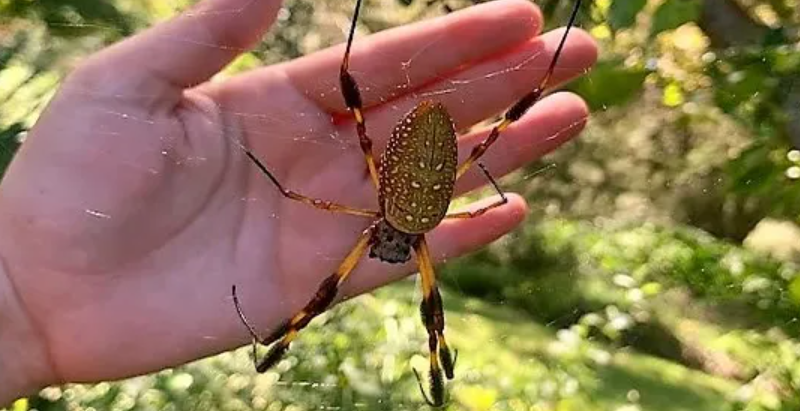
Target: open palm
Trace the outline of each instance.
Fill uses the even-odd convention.
[[[0,257],[47,358],[49,381],[94,381],[145,373],[236,347],[249,339],[230,303],[230,285],[237,284],[245,310],[261,330],[267,331],[298,309],[314,292],[319,281],[334,270],[370,219],[332,214],[284,199],[245,157],[238,144],[249,146],[287,187],[310,196],[373,209],[378,207],[352,122],[337,88],[342,46],[284,64],[263,68],[219,82],[206,81],[237,54],[253,44],[274,18],[280,1],[206,0],[189,13],[96,54],[70,76],[30,134],[0,187]],[[560,33],[537,37],[542,16],[523,0],[497,1],[446,17],[356,40],[351,69],[363,88],[368,130],[379,154],[395,122],[418,102],[433,95],[447,106],[459,129],[465,129],[505,108],[535,85],[552,57]],[[500,176],[551,150],[579,131],[587,115],[581,99],[566,93],[549,96],[509,130],[485,157],[485,164]],[[439,259],[462,254],[504,234],[524,218],[526,204],[517,196],[510,203],[477,219],[446,221],[430,235],[434,255]],[[352,296],[408,274],[414,267],[390,265],[364,260],[343,289]],[[570,39],[555,74],[559,81],[582,73],[597,57],[591,38],[578,31]],[[459,141],[462,155],[487,134],[483,129],[465,134]],[[484,184],[479,173],[472,173],[456,188],[460,194]]]

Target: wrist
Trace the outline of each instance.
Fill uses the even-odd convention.
[[[34,393],[53,381],[51,368],[49,364],[45,343],[33,325],[15,291],[6,265],[0,254],[0,408],[10,405],[14,400]]]

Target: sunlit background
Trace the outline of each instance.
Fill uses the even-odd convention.
[[[620,410],[800,410],[800,97],[800,2],[794,0],[598,0],[585,2],[578,23],[602,44],[601,61],[591,73],[567,86],[587,99],[594,113],[580,139],[501,181],[506,189],[525,194],[533,209],[524,226],[489,247],[440,267],[450,343],[459,349],[457,377],[451,385],[450,410]],[[342,305],[313,323],[274,371],[256,375],[247,348],[155,374],[119,382],[51,388],[14,404],[11,410],[416,410],[424,407],[411,367],[426,368],[425,333],[417,314],[418,292],[413,281],[404,281]],[[0,172],[5,166],[68,70],[88,54],[176,14],[191,2],[180,0],[0,0]],[[293,58],[343,41],[354,0],[289,0],[264,42],[229,66],[226,75]],[[461,0],[367,0],[359,36],[456,10],[473,2]],[[565,23],[572,1],[539,1],[551,27]]]

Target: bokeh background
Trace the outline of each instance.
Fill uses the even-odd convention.
[[[627,410],[800,410],[800,60],[800,2],[796,0],[597,0],[586,1],[578,22],[602,44],[601,60],[594,70],[566,87],[586,97],[594,113],[582,137],[502,181],[504,188],[525,194],[533,210],[522,228],[480,251],[440,266],[451,344],[459,349],[456,380],[450,384],[450,410]],[[10,410],[415,410],[424,408],[411,368],[426,366],[425,334],[417,313],[418,291],[412,278],[343,304],[313,323],[275,370],[257,376],[246,348],[151,375],[115,382],[47,388],[36,396],[16,402]],[[191,4],[185,0],[0,0],[0,172],[6,165],[65,74],[87,54],[176,14]],[[274,28],[257,48],[226,68],[226,75],[297,57],[343,41],[354,1],[336,0],[287,0]],[[358,35],[450,12],[478,2],[462,0],[367,0]],[[563,24],[572,5],[570,1],[539,0],[550,27]]]

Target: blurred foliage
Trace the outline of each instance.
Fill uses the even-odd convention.
[[[653,15],[652,26],[649,33],[651,38],[665,31],[673,30],[685,24],[699,20],[702,4],[702,0],[665,0],[656,10]],[[620,0],[614,1],[619,4]]]
[[[519,230],[514,236],[443,267],[443,281],[460,292],[518,307],[545,323],[570,324],[583,313],[596,310],[611,303],[619,304],[636,284],[640,289],[633,294],[639,299],[648,293],[644,291],[680,287],[701,301],[747,312],[747,317],[737,317],[740,321],[783,328],[788,335],[799,335],[800,327],[796,320],[800,307],[800,295],[786,292],[800,286],[800,265],[793,262],[781,262],[717,239],[700,230],[684,227],[662,227],[651,224],[618,226],[616,222],[596,227],[588,223],[556,219],[548,219]]]
[[[24,131],[24,127],[21,124],[17,123],[0,131],[0,170],[5,170],[11,160],[19,145],[19,141],[16,137]]]
[[[666,210],[673,221],[697,225],[716,234],[739,240],[765,215],[800,220],[800,185],[788,170],[793,166],[785,160],[793,144],[800,145],[800,113],[795,109],[800,101],[800,53],[798,16],[800,9],[790,1],[710,2],[674,0],[647,3],[635,1],[609,0],[594,2],[595,26],[590,29],[608,49],[598,67],[570,88],[588,97],[593,110],[602,109],[611,120],[631,116],[626,105],[634,93],[645,97],[633,101],[649,105],[643,110],[651,120],[672,119],[661,123],[658,133],[677,134],[669,139],[684,146],[677,153],[658,149],[650,157],[684,165],[671,171],[653,169],[637,180],[652,182],[653,173],[660,173],[652,191],[623,185],[613,207],[619,208],[621,196],[636,196],[661,205],[654,208]],[[719,40],[728,34],[711,23],[713,19],[726,22],[728,30],[740,26],[764,27],[763,36],[749,43]],[[694,188],[691,201],[666,201],[677,187],[685,192],[675,197],[687,197],[680,173],[696,171],[690,183]],[[724,132],[707,127],[707,123],[727,123],[732,119],[742,127],[736,131],[731,123]],[[594,164],[608,175],[614,172],[607,156],[605,164]],[[681,159],[670,160],[663,158],[677,155],[694,159],[696,166],[688,165]],[[609,207],[595,208],[595,215],[608,215]],[[716,221],[704,217],[715,212],[724,217]],[[723,151],[706,150],[710,145],[727,146]],[[574,161],[576,156],[557,156],[555,160]],[[619,141],[615,141],[602,146],[620,147]],[[647,121],[632,130],[646,130]],[[607,110],[617,105],[625,110]],[[638,80],[646,70],[646,81]],[[612,131],[614,141],[620,133]],[[653,97],[662,95],[660,103]],[[725,48],[714,43],[725,43]]]
[[[688,410],[795,410],[800,404],[794,394],[800,386],[800,343],[788,337],[781,324],[755,321],[760,314],[751,311],[780,313],[780,306],[752,307],[751,302],[767,298],[784,282],[797,277],[800,268],[761,257],[712,238],[697,230],[674,230],[655,227],[594,227],[583,222],[552,220],[514,240],[447,266],[445,280],[450,286],[443,296],[448,317],[448,339],[459,351],[456,379],[450,383],[451,401],[448,410]],[[55,410],[95,409],[124,410],[307,410],[317,409],[416,410],[423,406],[411,368],[426,369],[425,333],[419,322],[417,284],[407,280],[341,305],[316,321],[293,346],[287,357],[263,376],[253,373],[249,347],[177,368],[119,382],[50,388],[18,405],[20,409]],[[471,292],[467,285],[475,277],[500,277],[488,293],[505,292],[497,306],[483,293],[480,299],[465,297],[460,292]],[[702,268],[685,256],[672,265],[684,273],[678,278],[669,277],[655,261],[692,253],[717,256],[721,261],[700,257]],[[577,314],[558,301],[568,283],[577,290],[574,299],[592,300]],[[530,255],[549,254],[558,268],[530,272],[549,257],[532,262]],[[543,315],[555,318],[544,327],[541,308],[562,306]],[[560,262],[567,249],[575,250],[570,264]],[[529,302],[536,300],[550,300],[532,310]],[[557,285],[546,276],[568,278]],[[704,296],[712,297],[689,305],[686,301]],[[566,310],[569,321],[557,317]],[[644,261],[641,269],[633,260]]]
[[[791,98],[799,101],[793,94],[800,90],[800,51],[782,45],[757,50],[732,51],[722,56],[710,69],[710,76],[714,82],[715,100],[719,107],[744,122],[752,129],[757,130],[753,144],[728,165],[734,191],[753,197],[768,198],[776,215],[800,221],[800,179],[789,172],[793,164],[788,158],[789,150],[784,142],[774,137],[781,134],[781,129],[790,119],[791,113],[784,110]]]
[[[521,310],[541,322],[614,347],[624,347],[737,381],[748,381],[741,393],[767,380],[779,387],[769,401],[777,401],[782,409],[793,410],[800,406],[796,394],[800,376],[800,343],[795,339],[800,333],[797,314],[800,310],[800,264],[775,260],[715,238],[699,230],[683,227],[661,227],[654,225],[621,225],[611,222],[601,225],[558,219],[545,219],[486,249],[446,265],[442,271],[442,280],[450,289]],[[762,409],[751,404],[742,409]]]
[[[624,105],[640,95],[646,79],[648,72],[644,67],[625,67],[620,60],[606,60],[598,63],[592,70],[590,77],[583,77],[575,81],[571,88],[585,99],[592,111],[598,111],[606,109],[610,106]]]
[[[29,21],[43,22],[50,33],[55,36],[68,37],[85,35],[86,31],[105,26],[114,27],[121,37],[132,34],[134,28],[129,15],[122,12],[116,4],[100,0],[40,0],[35,2],[23,0],[7,0],[0,3],[0,21],[7,23],[20,20]]]
[[[533,217],[521,230],[484,250],[442,268],[450,341],[460,349],[456,380],[452,384],[452,410],[800,410],[800,347],[797,314],[800,309],[800,270],[796,259],[773,260],[739,244],[766,216],[800,222],[800,5],[796,0],[597,0],[584,2],[579,23],[601,43],[603,54],[596,68],[567,87],[585,97],[594,114],[581,138],[504,181],[506,185],[532,200]],[[422,404],[410,366],[425,369],[425,345],[411,285],[404,283],[345,304],[314,323],[275,370],[261,376],[253,373],[247,348],[160,373],[119,382],[51,388],[11,409],[204,410],[419,409]],[[189,7],[190,1],[75,0],[53,1],[0,0],[0,171],[4,169],[62,77],[91,52]],[[286,0],[273,29],[259,46],[226,68],[226,75],[299,56],[343,41],[353,2],[330,0]],[[453,11],[483,0],[366,0],[358,36]],[[538,1],[551,27],[563,24],[573,3],[561,0]]]
[[[609,6],[608,19],[608,23],[614,31],[627,28],[633,25],[636,21],[636,17],[646,5],[646,0],[632,0],[627,2],[619,1],[615,1]]]

